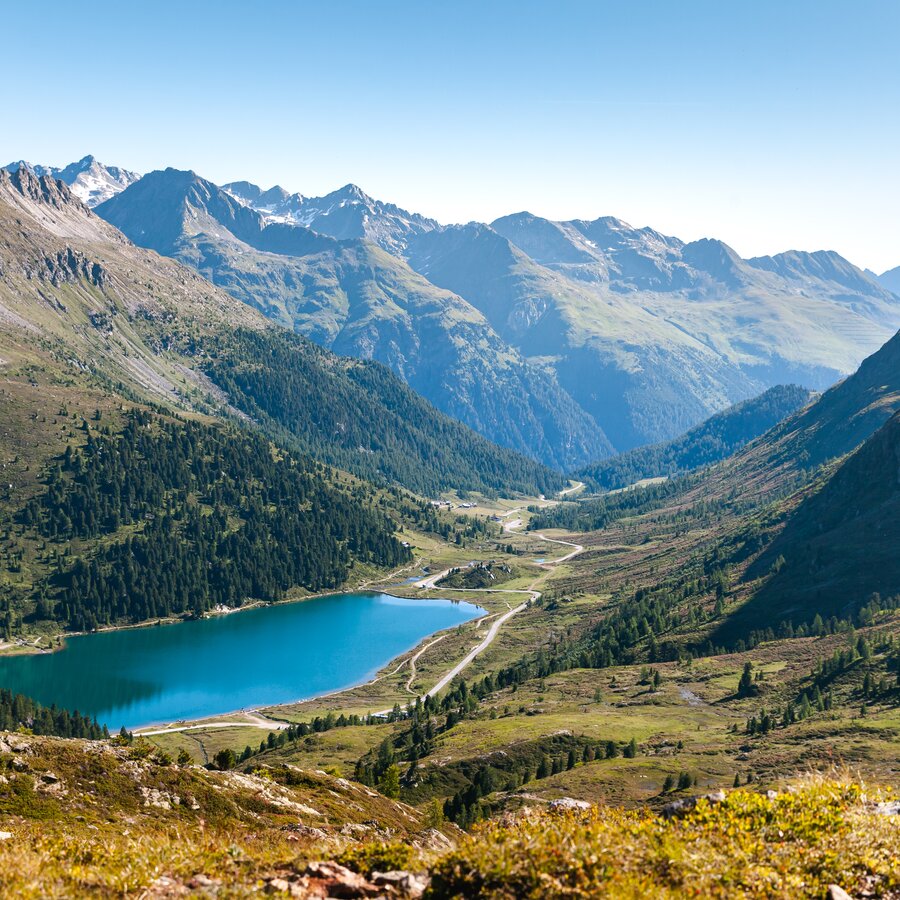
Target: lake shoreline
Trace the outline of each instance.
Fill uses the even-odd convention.
[[[83,711],[115,730],[121,725],[133,731],[235,717],[261,721],[275,731],[278,719],[261,713],[265,709],[313,701],[369,685],[398,670],[413,652],[436,634],[482,618],[488,612],[479,603],[425,595],[400,597],[382,589],[369,589],[323,593],[289,601],[249,604],[238,609],[256,610],[251,620],[219,612],[200,619],[167,621],[184,629],[149,628],[158,621],[78,635],[65,644],[70,653],[10,654],[0,658],[0,680],[5,687],[42,703]]]
[[[254,600],[235,607],[217,607],[206,612],[200,617],[182,615],[114,625],[105,625],[92,631],[61,631],[48,640],[55,642],[53,647],[37,647],[34,643],[20,644],[13,641],[0,642],[0,657],[38,655],[58,652],[65,649],[68,638],[134,629],[149,628],[182,623],[199,621],[258,608],[303,602],[324,597],[367,592],[386,593],[386,590],[367,586],[375,582],[383,582],[393,578],[415,565],[414,563],[385,575],[383,579],[370,579],[355,587],[344,587],[277,600]]]

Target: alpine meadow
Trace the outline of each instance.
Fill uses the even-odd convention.
[[[885,0],[783,4],[459,2],[150,3],[133,8],[86,0],[76,12],[53,0],[40,9],[4,10],[17,26],[0,59],[11,92],[0,146],[0,268],[0,898],[368,898],[440,900],[756,898],[900,899],[900,165],[898,6]]]

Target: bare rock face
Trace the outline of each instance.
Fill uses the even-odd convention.
[[[89,260],[82,252],[67,248],[52,255],[45,256],[36,267],[26,266],[24,271],[27,278],[35,277],[48,281],[55,287],[83,279],[92,285],[102,289],[106,286],[107,274],[102,264]]]
[[[82,206],[81,201],[74,196],[67,185],[47,175],[39,176],[26,167],[20,167],[17,171],[10,173],[5,169],[0,172],[0,179],[8,182],[25,197],[32,200],[48,204],[57,208],[73,205]]]

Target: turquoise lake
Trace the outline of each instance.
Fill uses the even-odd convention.
[[[0,657],[0,686],[29,696],[46,705],[54,704],[94,716],[112,730],[213,716],[244,708],[287,702],[340,690],[370,680],[380,668],[430,634],[472,620],[484,612],[476,605],[442,599],[404,599],[378,593],[350,593],[326,596],[295,603],[283,603],[195,621],[106,632],[71,637],[63,650],[53,653]]]

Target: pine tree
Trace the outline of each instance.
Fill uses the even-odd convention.
[[[396,764],[392,763],[385,771],[381,781],[378,786],[379,791],[385,796],[392,799],[397,799],[400,795],[400,787],[399,768]]]

